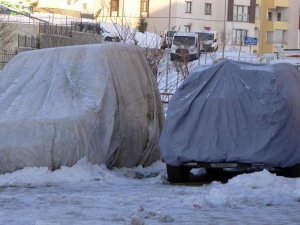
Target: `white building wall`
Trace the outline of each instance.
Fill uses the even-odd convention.
[[[292,49],[300,48],[299,39],[300,38],[299,33],[299,23],[300,5],[300,0],[290,0],[290,6],[288,9],[288,14],[287,12],[288,18],[288,29],[287,36],[288,48],[294,48]]]
[[[206,27],[210,27],[212,31],[220,29],[223,25],[224,17],[224,5],[225,7],[224,1],[214,0],[207,0],[203,1],[199,0],[192,0],[192,9],[191,13],[186,13],[186,0],[178,0],[177,12],[176,21],[177,26],[180,27],[180,31],[185,31],[185,25],[191,25],[191,31],[197,31],[202,30]],[[205,3],[210,3],[212,7],[211,10],[212,11],[211,15],[205,15]]]
[[[178,0],[150,0],[149,12],[150,10],[149,18],[147,18],[148,25],[148,29],[146,29],[150,32],[160,33],[161,34],[164,30],[171,29],[175,28],[176,29],[178,25],[176,21],[177,16]],[[169,13],[170,15],[170,20],[169,17]]]

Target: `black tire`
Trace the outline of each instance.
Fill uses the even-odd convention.
[[[296,177],[300,177],[300,164],[297,164],[291,167],[283,168],[279,170],[279,175],[283,175],[282,176],[295,178]]]
[[[166,168],[167,168],[168,180],[169,182],[174,183],[187,182],[189,178],[190,174],[190,168],[185,166],[173,166],[167,165]]]
[[[223,174],[224,171],[223,168],[206,168],[206,173],[208,174],[215,175],[219,175]]]
[[[112,42],[112,37],[106,37],[105,40],[106,41]]]

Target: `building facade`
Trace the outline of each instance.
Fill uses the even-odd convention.
[[[258,40],[257,46],[251,46],[253,51],[260,53],[271,53],[277,51],[276,47],[281,44],[286,48],[300,48],[299,27],[299,16],[300,0],[50,0],[31,0],[29,1],[38,3],[36,8],[44,12],[63,13],[70,15],[94,19],[100,22],[109,22],[136,27],[143,17],[147,22],[147,31],[161,34],[166,30],[174,30],[192,32],[206,30],[217,31],[219,35],[218,42],[221,38],[227,42],[226,47],[239,48],[245,37],[252,37]],[[249,49],[249,46],[243,45],[244,50]]]
[[[148,24],[147,31],[162,34],[164,30],[173,29],[180,31],[191,32],[207,30],[218,31],[218,41],[220,42],[221,36],[225,39],[227,47],[239,47],[245,36],[254,36],[255,28],[255,10],[256,4],[255,0],[102,0],[98,1],[92,0],[69,0],[61,1],[55,0],[51,1],[43,0],[39,0],[39,7],[48,9],[56,7],[63,8],[70,10],[78,10],[82,9],[81,13],[93,15],[100,21],[124,24],[136,27],[141,18],[145,18]]]
[[[226,47],[239,48],[243,42],[243,41],[246,36],[254,37],[255,19],[255,12],[256,4],[255,0],[199,0],[172,0],[171,14],[171,22],[169,27],[172,29],[175,28],[176,30],[188,32],[194,32],[206,30],[214,31],[218,31],[218,43],[226,42]],[[242,45],[243,50],[249,49],[247,47]],[[152,24],[156,24],[154,20]]]
[[[259,38],[259,43],[257,47],[257,51],[261,53],[270,53],[278,51],[278,46],[282,46],[285,48],[299,48],[299,16],[300,0],[256,0],[256,12],[255,31],[255,35]]]

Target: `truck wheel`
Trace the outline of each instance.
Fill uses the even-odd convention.
[[[105,40],[106,41],[112,42],[112,37],[106,37]]]
[[[174,61],[174,55],[171,54],[170,57],[170,61]]]
[[[187,182],[189,178],[190,172],[190,168],[189,168],[185,166],[174,166],[166,165],[168,177],[168,181],[172,183]]]

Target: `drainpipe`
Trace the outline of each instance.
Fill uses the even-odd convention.
[[[168,53],[167,58],[167,72],[166,77],[165,92],[167,92],[168,88],[168,80],[170,69],[169,63],[170,59],[170,54],[171,50],[169,46],[170,46],[169,44],[170,38],[167,38],[167,55]],[[171,28],[171,26],[170,28],[171,24],[171,0],[169,0],[169,10],[168,25],[168,30],[169,32]],[[167,31],[167,36],[168,34],[168,33]]]
[[[225,45],[226,39],[226,20],[227,4],[227,0],[225,0],[224,13],[224,17],[223,32],[223,38],[222,42],[223,40],[223,45],[224,45]],[[223,60],[224,58],[224,53],[225,49],[224,46],[223,47],[222,56]]]

